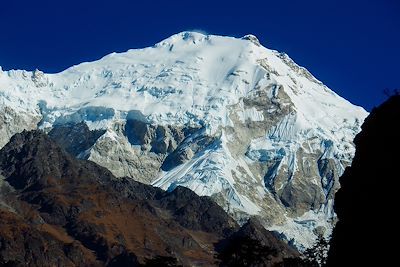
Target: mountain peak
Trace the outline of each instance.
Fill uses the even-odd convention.
[[[184,44],[196,44],[210,39],[210,35],[205,34],[200,32],[192,31],[184,31],[179,33],[178,33],[171,36],[156,44],[155,46],[175,45]]]
[[[152,47],[113,54],[93,62],[80,64],[57,74],[48,74],[17,71],[0,76],[1,113],[0,120],[6,127],[0,128],[1,144],[5,144],[14,133],[27,129],[39,128],[49,130],[61,125],[72,128],[59,131],[57,135],[65,146],[82,142],[82,136],[87,136],[85,144],[65,148],[76,156],[90,159],[109,169],[117,176],[127,176],[165,189],[183,186],[201,195],[211,196],[240,222],[252,214],[262,217],[266,225],[297,239],[302,244],[312,243],[316,226],[330,228],[333,195],[338,186],[338,178],[354,156],[353,138],[358,132],[367,112],[337,95],[285,55],[261,46],[255,36],[249,35],[242,38],[225,37],[188,31],[176,34]],[[83,121],[88,127],[75,127]],[[63,133],[72,134],[64,138]]]
[[[255,44],[255,45],[260,46],[261,46],[261,44],[259,40],[255,35],[251,34],[248,34],[244,36],[240,39],[247,40],[248,40]]]
[[[203,32],[197,31],[184,31],[179,33],[178,33],[171,36],[156,44],[156,46],[167,45],[172,45],[185,43],[186,44],[199,44],[208,41],[218,39],[225,42],[230,41],[235,41],[246,40],[251,42],[257,46],[262,46],[259,40],[256,36],[252,34],[248,34],[240,38],[218,35],[208,34]]]

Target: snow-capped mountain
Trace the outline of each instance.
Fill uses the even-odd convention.
[[[31,72],[20,70],[0,71],[0,146],[4,145],[12,135],[25,129],[42,128],[78,157],[90,159],[108,168],[117,176],[126,176],[170,191],[180,185],[190,188],[198,194],[210,196],[240,222],[252,215],[261,217],[266,227],[280,232],[300,248],[309,245],[318,233],[328,234],[331,228],[333,194],[338,189],[338,178],[352,159],[354,152],[353,140],[367,114],[365,110],[350,103],[333,92],[314,77],[304,68],[297,65],[285,54],[262,47],[255,36],[249,35],[240,39],[189,32],[184,32],[172,36],[152,47],[111,54],[95,62],[83,63],[56,74],[48,74],[38,71]]]

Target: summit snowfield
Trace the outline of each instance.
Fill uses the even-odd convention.
[[[97,61],[76,65],[60,73],[48,74],[38,71],[31,72],[20,70],[0,71],[0,146],[4,146],[12,135],[25,129],[42,128],[75,156],[92,160],[109,169],[117,176],[125,176],[169,190],[182,185],[200,194],[210,196],[241,223],[250,216],[259,216],[267,228],[281,232],[283,236],[300,248],[308,247],[319,233],[328,235],[332,227],[332,201],[334,193],[338,188],[338,178],[350,163],[354,154],[353,138],[359,131],[367,112],[337,95],[314,77],[304,68],[297,65],[285,54],[263,47],[254,36],[249,35],[240,39],[189,32],[183,32],[170,37],[152,47],[111,54]]]

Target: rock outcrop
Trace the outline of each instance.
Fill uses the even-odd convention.
[[[398,251],[396,244],[399,234],[396,212],[400,203],[398,195],[399,182],[400,142],[400,95],[395,95],[371,112],[362,126],[362,131],[355,137],[356,153],[352,165],[346,169],[343,175],[340,179],[341,187],[336,194],[334,207],[339,220],[333,232],[328,259],[328,266],[391,266],[398,261],[397,255]]]

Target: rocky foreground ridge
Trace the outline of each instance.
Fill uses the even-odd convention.
[[[40,131],[25,131],[14,136],[0,151],[0,266],[182,266],[232,266],[227,259],[235,259],[236,264],[241,258],[245,259],[252,253],[260,253],[252,247],[247,247],[242,251],[230,251],[228,245],[234,241],[240,245],[244,239],[263,252],[264,257],[251,259],[266,266],[286,266],[299,257],[298,253],[271,233],[265,230],[257,220],[250,220],[240,228],[236,222],[208,197],[200,197],[185,187],[176,187],[171,193],[137,182],[130,178],[116,178],[110,171],[90,161],[77,159],[68,153]]]
[[[373,109],[362,126],[362,131],[355,137],[356,153],[352,165],[346,169],[340,180],[341,186],[335,197],[335,210],[339,220],[333,232],[327,266],[391,266],[398,261],[398,248],[393,242],[399,238],[398,222],[396,216],[400,201],[398,192],[400,173],[399,169],[400,155],[400,95],[394,95],[381,105]]]

